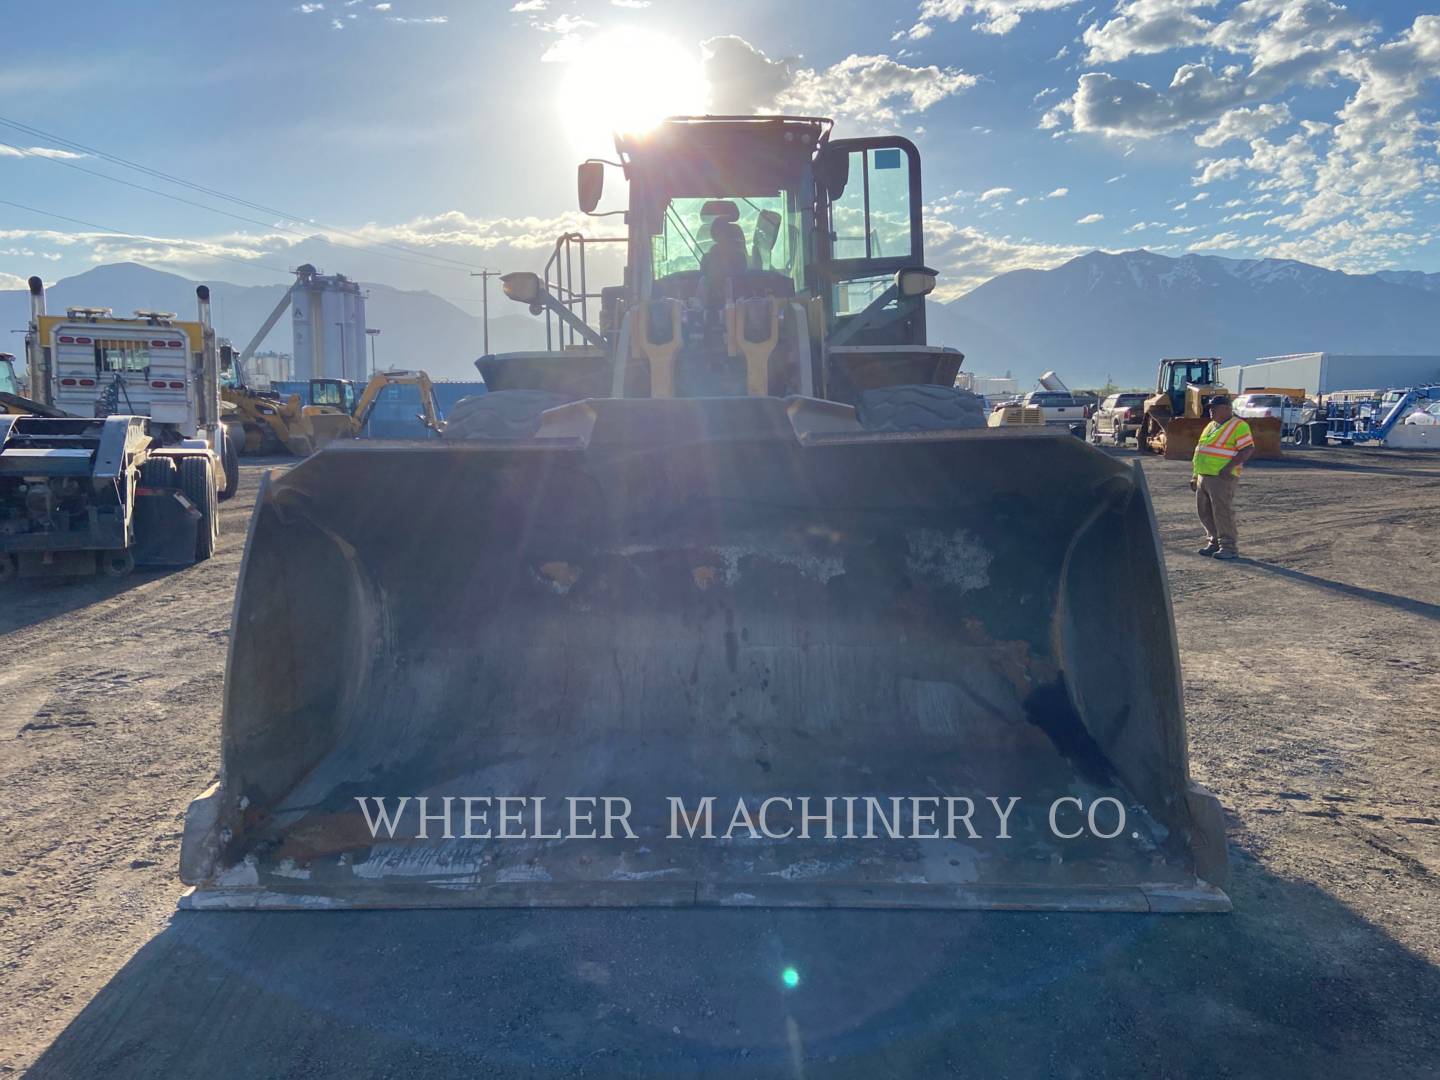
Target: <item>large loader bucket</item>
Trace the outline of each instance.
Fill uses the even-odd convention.
[[[1154,519],[1141,472],[1064,433],[994,430],[914,434],[862,432],[850,408],[801,398],[593,400],[547,411],[537,436],[522,441],[337,443],[262,486],[241,573],[226,683],[221,782],[190,807],[181,861],[190,907],[593,906],[650,905],[989,907],[1144,911],[1226,910],[1224,825],[1215,798],[1189,782],[1175,635]]]

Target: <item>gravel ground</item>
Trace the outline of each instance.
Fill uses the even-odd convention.
[[[11,587],[0,604],[0,1075],[30,1069],[33,1076],[934,1076],[1434,1076],[1440,1059],[1440,574],[1440,454],[1310,450],[1247,469],[1240,498],[1243,562],[1201,560],[1184,464],[1148,461],[1180,631],[1194,774],[1219,794],[1230,816],[1235,914],[1197,917],[986,913],[794,911],[495,911],[229,914],[175,913],[177,848],[185,804],[215,777],[217,718],[233,585],[260,467],[245,467],[240,495],[225,506],[218,557],[187,571],[77,584]],[[779,980],[787,964],[801,975],[793,990]]]

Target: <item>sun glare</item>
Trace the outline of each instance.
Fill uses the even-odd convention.
[[[646,131],[667,116],[705,112],[708,88],[698,52],[662,35],[639,30],[618,30],[604,33],[579,45],[569,61],[560,86],[559,107],[561,118],[575,151],[582,155],[607,156],[613,152],[612,133]]]

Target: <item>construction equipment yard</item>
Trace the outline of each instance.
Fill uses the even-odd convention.
[[[1440,622],[1440,457],[1427,452],[1310,448],[1249,467],[1239,495],[1244,559],[1228,564],[1200,558],[1188,462],[1145,459],[1179,635],[1192,774],[1223,803],[1230,847],[1232,915],[816,909],[504,909],[215,913],[178,911],[180,841],[187,804],[218,777],[221,700],[237,573],[261,474],[274,464],[243,464],[238,493],[224,505],[215,557],[182,570],[62,583],[11,582],[0,610],[0,1072],[48,1076],[760,1076],[1433,1075],[1440,1056]],[[1118,594],[1099,624],[1126,635],[1136,597]]]

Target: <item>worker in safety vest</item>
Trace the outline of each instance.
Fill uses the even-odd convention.
[[[1207,544],[1197,553],[1220,560],[1235,560],[1238,556],[1238,540],[1234,501],[1241,468],[1254,452],[1254,443],[1250,427],[1245,420],[1233,416],[1229,397],[1216,396],[1209,399],[1211,421],[1200,436],[1192,461],[1191,489],[1196,492],[1197,513],[1207,533]]]

